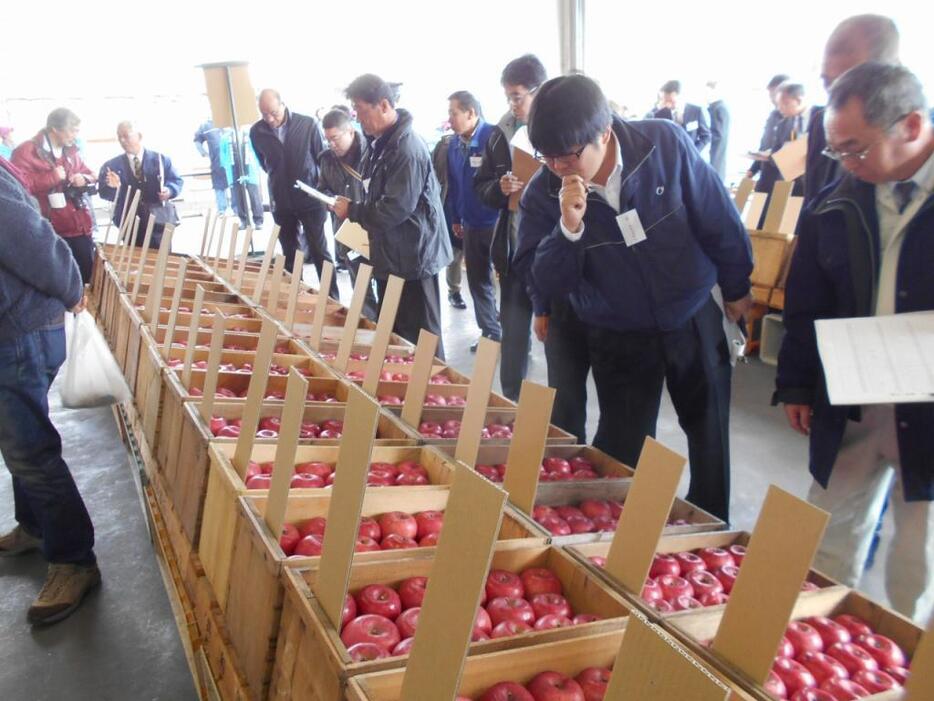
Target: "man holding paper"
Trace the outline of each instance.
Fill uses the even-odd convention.
[[[440,296],[438,274],[452,259],[451,245],[446,229],[438,182],[426,143],[412,130],[412,117],[406,110],[396,109],[397,87],[372,74],[365,74],[354,80],[346,90],[364,130],[373,140],[362,171],[365,196],[357,200],[339,196],[332,208],[337,216],[358,224],[368,232],[371,262],[381,304],[389,275],[395,275],[405,280],[393,331],[412,342],[416,343],[421,328],[441,336]],[[443,346],[439,340],[438,356],[443,359]]]
[[[850,69],[833,83],[824,121],[828,146],[824,154],[840,163],[847,174],[813,203],[799,226],[798,243],[788,277],[784,315],[786,333],[780,351],[774,403],[782,403],[791,427],[810,438],[810,471],[814,478],[808,500],[833,514],[814,566],[850,586],[858,585],[884,504],[888,498],[896,529],[886,564],[886,589],[893,607],[920,623],[928,622],[934,602],[934,402],[848,406],[830,405],[814,327],[815,320],[878,316],[934,310],[934,128],[929,121],[922,86],[915,76],[903,67],[871,62]]]
[[[667,386],[680,423],[688,437],[691,477],[687,499],[728,522],[729,518],[729,410],[731,375],[730,354],[723,326],[723,313],[710,292],[719,284],[729,320],[736,321],[751,305],[749,279],[753,266],[749,237],[731,198],[714,170],[703,160],[684,129],[666,120],[625,121],[613,116],[599,86],[587,77],[575,75],[553,79],[542,86],[532,108],[529,137],[547,165],[532,178],[522,199],[516,267],[527,278],[537,316],[553,297],[565,296],[584,325],[602,418],[593,444],[630,465],[636,465],[646,435],[655,435],[663,382]]]

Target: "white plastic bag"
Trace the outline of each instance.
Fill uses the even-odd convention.
[[[105,340],[97,328],[94,319],[87,310],[74,315],[67,312],[65,322],[67,355],[62,374],[60,393],[63,405],[67,408],[85,408],[105,406],[129,400],[131,395],[120,370]]]

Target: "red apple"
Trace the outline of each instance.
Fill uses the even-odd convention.
[[[611,516],[614,518],[619,519],[621,514],[623,510],[623,503],[615,500],[608,500],[611,508]]]
[[[216,416],[212,416],[209,423],[211,434],[217,436],[221,429],[227,426],[227,422],[224,418]]]
[[[374,643],[381,646],[388,651],[395,647],[401,639],[398,629],[392,621],[382,616],[374,614],[368,614],[356,617],[345,626],[341,634],[341,639],[345,646],[350,647],[356,644],[365,642]]]
[[[601,620],[600,617],[593,614],[576,614],[572,619],[572,623],[575,625],[581,625]]]
[[[573,614],[570,605],[564,597],[559,594],[553,593],[541,593],[530,597],[529,602],[531,603],[536,619],[551,614],[570,618]]]
[[[294,550],[301,538],[301,535],[295,526],[291,524],[284,524],[280,538],[280,546],[285,554],[285,555],[289,556],[293,554]]]
[[[350,621],[354,619],[357,615],[357,611],[356,602],[350,594],[346,594],[344,605],[342,609],[341,624],[341,630]]]
[[[507,620],[531,625],[536,619],[535,613],[530,603],[523,598],[502,596],[493,598],[486,606],[487,611],[495,627],[500,623]]]
[[[691,585],[694,591],[694,596],[698,598],[706,594],[716,594],[724,592],[724,588],[720,580],[708,571],[694,571],[689,573],[684,577]]]
[[[561,581],[551,570],[545,568],[534,567],[525,569],[521,572],[520,577],[524,590],[524,595],[530,597],[540,594],[563,594],[563,589]]]
[[[817,683],[812,673],[802,664],[794,660],[787,658],[776,658],[772,667],[773,672],[781,679],[787,690],[787,695],[793,695],[801,689],[817,687]]]
[[[421,538],[418,542],[418,547],[432,547],[437,545],[440,538],[440,534],[435,533],[431,533]]]
[[[828,692],[820,689],[809,688],[800,690],[792,697],[791,701],[836,701],[834,697]]]
[[[659,599],[648,604],[659,613],[666,614],[676,611],[671,603],[663,599]]]
[[[868,652],[860,646],[853,643],[837,643],[826,649],[827,654],[841,662],[851,676],[861,670],[875,671],[879,669],[879,665],[875,658]]]
[[[277,433],[281,430],[281,421],[279,417],[271,416],[268,417],[264,417],[259,420],[259,429],[274,431]]]
[[[735,584],[739,571],[739,567],[728,565],[713,572],[714,576],[721,582],[725,593],[730,594]]]
[[[582,511],[577,506],[569,505],[561,505],[554,508],[558,516],[566,520],[570,517],[574,516],[577,517],[583,517],[584,515]]]
[[[648,603],[653,603],[665,599],[664,594],[659,584],[655,579],[647,578],[643,587],[641,594],[641,598]]]
[[[380,543],[373,539],[365,536],[359,536],[356,541],[354,551],[357,552],[373,552],[382,550]]]
[[[892,667],[906,667],[907,660],[905,654],[897,644],[888,637],[878,634],[858,636],[855,641],[857,645],[866,651],[876,660],[879,668]]]
[[[278,437],[278,432],[270,429],[260,429],[255,434],[257,438],[264,439],[272,439]]]
[[[497,469],[492,465],[481,465],[476,465],[476,471],[492,482],[498,482],[502,481],[501,477]]]
[[[369,471],[367,477],[367,486],[393,486],[395,483],[395,478],[391,474],[381,471]]]
[[[298,529],[302,537],[303,537],[313,534],[324,535],[326,528],[327,519],[324,517],[315,517],[302,522],[298,525]]]
[[[695,609],[702,608],[703,604],[698,600],[691,596],[678,596],[671,600],[672,607],[676,611]]]
[[[843,643],[850,642],[852,637],[848,630],[843,626],[827,617],[821,616],[812,616],[803,620],[812,626],[820,635],[825,649],[838,642]]]
[[[220,429],[217,433],[216,436],[220,438],[238,438],[240,434],[240,427],[238,426],[228,424]]]
[[[500,682],[489,688],[479,699],[479,701],[536,701],[535,697],[521,685],[510,681]]]
[[[558,515],[556,511],[553,507],[542,505],[533,506],[532,517],[535,521],[540,521],[540,519],[549,516],[556,516]],[[478,468],[482,466],[478,466]]]
[[[294,472],[297,474],[311,474],[316,475],[324,479],[334,471],[334,466],[328,463],[314,461],[316,462],[307,462],[296,464]]]
[[[618,520],[611,517],[602,516],[593,519],[595,527],[598,532],[615,532],[618,526]]]
[[[478,608],[474,624],[474,631],[481,631],[487,635],[491,632],[493,627],[492,622],[486,610],[482,606]]]
[[[851,633],[851,640],[861,635],[871,635],[873,632],[870,626],[864,620],[857,616],[850,614],[841,614],[833,617],[833,620],[846,628]]]
[[[845,679],[831,678],[820,688],[829,693],[837,701],[851,701],[855,699],[866,697],[870,695],[865,688],[851,680]]]
[[[823,642],[819,633],[810,625],[802,621],[791,621],[788,626],[785,633],[785,637],[790,641],[798,656],[808,651],[817,652],[824,652],[824,647]]]
[[[596,519],[599,517],[613,518],[612,514],[612,510],[608,501],[604,500],[588,499],[580,502],[579,507],[585,516],[592,519]]]
[[[698,550],[696,554],[703,560],[707,567],[707,569],[712,571],[728,565],[735,565],[733,558],[727,550],[717,547],[708,547]]]
[[[398,592],[403,608],[406,609],[422,605],[427,585],[427,577],[421,576],[417,576],[402,581],[398,587]]]
[[[395,620],[396,625],[403,639],[406,638],[414,637],[417,625],[421,607],[413,607],[402,612]]]
[[[901,684],[884,671],[872,671],[862,670],[853,675],[852,680],[856,683],[863,687],[871,694],[876,694],[893,689],[900,688]]]
[[[559,615],[549,614],[541,617],[536,620],[533,626],[533,630],[548,630],[561,627],[569,627],[573,625],[572,621],[569,617]]]
[[[558,457],[545,457],[542,462],[542,465],[547,472],[553,473],[566,474],[570,475],[572,472],[571,464],[565,459]]]
[[[722,592],[716,592],[703,594],[698,597],[699,602],[705,607],[726,604],[729,599],[729,595]]]
[[[377,521],[370,517],[362,517],[358,529],[358,536],[370,538],[376,541],[382,540],[382,531]]]
[[[408,486],[425,485],[429,484],[429,480],[427,476],[417,472],[411,471],[409,472],[401,472],[395,479],[394,484],[398,486]]]
[[[894,679],[898,683],[903,686],[906,684],[909,672],[905,667],[887,667],[882,670]]]
[[[370,642],[361,642],[349,646],[347,652],[353,662],[366,662],[386,658],[390,656],[390,652],[382,645]]]
[[[787,689],[784,683],[778,675],[774,671],[770,671],[766,680],[763,684],[763,687],[770,696],[776,699],[788,699],[788,694]]]
[[[383,538],[380,544],[381,550],[406,549],[410,549],[419,547],[418,543],[412,538],[392,533]]]
[[[736,566],[741,565],[746,555],[746,546],[738,544],[733,544],[728,547],[727,550],[732,557]]]
[[[308,557],[321,556],[323,549],[323,535],[312,534],[302,538],[297,545],[293,554]]]
[[[396,535],[411,539],[415,538],[418,532],[418,526],[415,518],[409,514],[399,511],[394,511],[382,514],[378,518],[378,522],[384,539],[390,535]]]
[[[846,668],[837,660],[824,653],[808,651],[801,654],[797,659],[803,665],[812,673],[817,682],[818,686],[822,685],[827,679],[834,677],[844,679],[849,678],[849,674]]]
[[[673,554],[681,568],[681,576],[685,575],[689,572],[699,570],[706,569],[706,564],[702,558],[691,552],[681,552]]]
[[[393,649],[391,655],[394,656],[400,656],[409,654],[414,644],[414,637],[408,637],[400,641]]]
[[[325,481],[321,476],[310,474],[295,474],[291,479],[290,488],[304,488],[317,489],[325,487]]]
[[[578,515],[572,515],[564,519],[569,527],[572,534],[587,533],[595,532],[596,528],[595,522],[582,514]]]
[[[490,637],[494,639],[519,635],[533,630],[532,626],[524,622],[509,620],[504,620],[493,627]]]
[[[394,621],[402,611],[402,605],[400,595],[390,587],[379,584],[371,584],[360,590],[355,596],[359,613],[365,615],[374,614]]]
[[[552,671],[548,671],[537,674],[526,686],[536,701],[585,701],[584,691],[576,681],[560,673]]]
[[[558,536],[570,535],[572,531],[567,521],[556,515],[554,516],[546,516],[538,523],[553,535]]]
[[[783,636],[781,638],[776,656],[779,657],[794,658],[796,654],[794,647],[787,637]]]
[[[442,528],[444,515],[442,511],[438,510],[430,510],[417,513],[414,516],[417,526],[417,538],[421,539],[432,533],[436,534],[440,533]]]
[[[587,558],[593,565],[599,568],[604,569],[606,565],[606,558],[602,556],[591,556]]]
[[[594,667],[590,667],[580,672],[575,678],[583,692],[585,701],[603,701],[611,675],[611,670],[606,668]]]
[[[671,602],[678,597],[683,596],[693,596],[694,592],[693,588],[689,582],[682,577],[670,575],[662,575],[656,579],[662,591],[663,598]]]
[[[259,475],[255,475],[246,480],[245,486],[248,490],[259,489],[269,489],[271,485],[271,475],[260,474]]]
[[[488,575],[485,588],[487,597],[490,599],[505,597],[514,598],[523,598],[526,594],[524,585],[522,579],[515,573],[499,569],[492,569]]]
[[[677,559],[670,554],[656,553],[654,556],[650,571],[648,576],[653,578],[663,575],[681,576],[681,569]]]

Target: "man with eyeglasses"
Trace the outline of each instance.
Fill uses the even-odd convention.
[[[542,153],[546,166],[531,179],[522,200],[516,268],[527,278],[537,314],[555,297],[566,296],[583,324],[601,411],[600,424],[593,444],[631,466],[636,464],[646,436],[655,436],[663,382],[667,387],[680,423],[688,437],[691,478],[688,500],[728,522],[729,518],[729,412],[731,368],[722,312],[710,291],[719,284],[729,320],[738,320],[751,305],[749,277],[753,268],[750,240],[738,213],[715,171],[703,160],[685,130],[667,120],[624,121],[612,116],[605,97],[593,79],[577,75],[553,79],[542,86],[530,114],[531,144]]]
[[[821,77],[825,88],[829,90],[834,81],[851,68],[867,61],[898,64],[899,44],[899,32],[891,18],[873,14],[864,14],[847,18],[834,29],[825,46],[821,72]],[[824,156],[823,151],[826,146],[823,124],[824,107],[819,107],[812,111],[808,128],[809,139],[808,143],[804,189],[805,206],[814,201],[820,191],[840,178],[843,173],[837,162]]]
[[[262,118],[251,127],[250,138],[261,167],[268,175],[269,194],[273,219],[280,228],[278,239],[284,253],[286,269],[292,271],[295,253],[299,246],[299,227],[303,232],[309,251],[308,257],[315,266],[320,281],[324,261],[333,263],[324,232],[327,210],[324,204],[293,187],[298,179],[314,188],[318,180],[319,166],[318,157],[325,147],[321,127],[316,118],[292,112],[284,103],[277,90],[263,89],[257,101]],[[329,296],[334,299],[340,299],[335,276],[332,280]]]
[[[362,170],[362,165],[369,151],[368,143],[354,126],[348,110],[334,108],[323,116],[322,123],[325,139],[329,146],[319,154],[320,167],[318,189],[329,194],[343,196],[352,200],[365,198]],[[343,262],[350,274],[351,281],[354,285],[361,262],[369,264],[368,260],[335,240],[335,249],[339,261]],[[363,313],[372,320],[378,319],[378,306],[374,291],[371,286],[367,291],[364,301]],[[333,229],[337,231],[344,220],[331,213]]]
[[[811,473],[815,479],[808,498],[832,516],[814,566],[851,587],[859,584],[876,526],[888,498],[895,526],[886,565],[886,590],[893,607],[922,624],[929,620],[934,604],[934,403],[833,406],[829,404],[814,329],[816,319],[862,317],[934,310],[934,128],[929,121],[922,86],[915,76],[904,67],[868,62],[851,69],[832,84],[824,122],[828,146],[823,153],[840,164],[845,173],[835,186],[824,191],[799,225],[798,243],[788,277],[784,315],[786,333],[781,348],[773,403],[782,403],[792,429],[809,436]]]

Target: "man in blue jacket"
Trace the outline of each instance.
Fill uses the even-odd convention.
[[[667,387],[689,444],[691,481],[687,499],[727,521],[729,514],[729,451],[728,430],[731,366],[721,311],[710,292],[719,283],[728,317],[736,321],[750,306],[751,248],[748,235],[729,196],[715,172],[702,159],[684,130],[662,119],[628,123],[613,117],[601,89],[589,78],[577,75],[553,79],[542,86],[532,108],[529,137],[547,165],[532,178],[522,198],[516,266],[525,273],[536,311],[546,308],[549,299],[566,295],[586,329],[602,418],[593,444],[629,464],[636,465],[646,435],[654,436],[663,382]]]
[[[150,248],[159,248],[166,224],[175,225],[179,222],[175,208],[171,201],[181,193],[183,181],[167,156],[144,148],[142,144],[142,134],[132,121],[122,121],[117,128],[117,137],[125,153],[106,162],[100,170],[98,184],[100,197],[109,201],[117,200],[114,210],[114,224],[119,226],[125,197],[130,190],[141,190],[141,195],[137,212],[140,222],[134,244],[142,246],[150,216],[154,219]]]
[[[814,320],[934,311],[934,128],[929,121],[921,83],[904,67],[868,62],[851,69],[833,83],[824,122],[828,145],[825,154],[839,162],[847,174],[818,196],[799,225],[798,243],[789,273],[784,314],[786,332],[780,353],[774,401],[782,403],[791,427],[810,437],[810,471],[815,478],[808,499],[832,514],[815,566],[849,586],[858,585],[877,523],[887,498],[896,524],[886,567],[886,589],[893,607],[922,624],[930,620],[934,599],[934,402],[859,406],[830,405],[815,337]]]
[[[63,461],[61,438],[49,418],[48,391],[65,357],[64,313],[67,309],[82,310],[84,290],[80,272],[67,244],[56,233],[26,189],[24,175],[0,157],[0,453],[12,477],[16,527],[0,537],[0,557],[17,556],[40,550],[49,564],[47,581],[26,615],[32,624],[50,624],[66,618],[78,607],[86,594],[102,580],[93,550],[94,532],[90,518],[67,464]]]
[[[447,205],[452,214],[452,227],[455,235],[463,241],[468,284],[474,305],[475,318],[483,336],[499,342],[502,334],[497,310],[491,258],[491,245],[498,212],[482,203],[475,192],[473,184],[475,174],[481,165],[484,149],[495,127],[483,120],[479,101],[469,91],[458,91],[449,96],[449,121],[456,136],[448,142],[447,173]],[[475,343],[470,350],[477,349]]]

